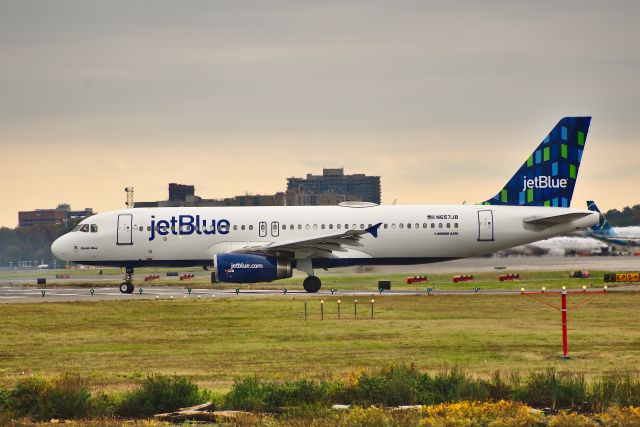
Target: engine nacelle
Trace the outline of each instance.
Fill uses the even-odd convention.
[[[214,255],[214,260],[216,279],[221,282],[238,283],[247,283],[268,282],[279,279],[290,278],[292,275],[292,268],[290,260],[268,256],[251,254],[237,254],[223,253]]]

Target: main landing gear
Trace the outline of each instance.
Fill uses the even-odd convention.
[[[124,281],[120,286],[120,292],[123,293],[132,294],[134,290],[133,279],[133,275],[134,271],[133,267],[125,267],[125,276]]]
[[[305,291],[311,293],[315,293],[319,291],[321,287],[321,279],[316,276],[311,275],[304,279],[303,284]]]
[[[296,259],[296,268],[301,271],[307,274],[307,276],[303,282],[303,286],[306,292],[315,293],[319,291],[321,287],[321,280],[316,276],[314,274],[312,263],[310,258],[306,258],[302,259]]]

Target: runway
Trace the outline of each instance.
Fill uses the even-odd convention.
[[[332,293],[330,289],[325,289],[313,294],[304,291],[264,290],[253,290],[241,287],[236,291],[232,289],[194,289],[190,292],[182,286],[177,286],[137,288],[133,294],[122,294],[117,287],[103,287],[93,289],[74,287],[39,288],[19,286],[0,286],[0,303],[35,303],[85,301],[105,301],[116,300],[121,301],[154,300],[172,301],[183,300],[197,300],[221,298],[291,297],[318,298],[326,298],[331,296],[355,298],[364,298],[363,301],[388,296],[409,296],[468,295],[478,294],[493,295],[516,295],[521,293],[518,289],[478,290],[469,289],[453,290],[416,290],[393,290],[384,292],[365,290],[342,290]],[[609,288],[609,292],[634,291],[640,291],[639,286],[622,286],[614,288]],[[570,288],[569,292],[582,292],[580,287]],[[549,287],[547,293],[560,290]]]

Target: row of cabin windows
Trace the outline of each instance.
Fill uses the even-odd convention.
[[[392,224],[384,223],[382,227],[385,229],[391,228],[392,229],[405,229],[420,229],[420,223],[390,223]],[[342,224],[319,224],[305,224],[304,229],[308,230],[312,229],[316,230],[319,228],[323,230],[327,229],[331,230],[336,229],[341,230],[343,226]],[[453,227],[455,229],[459,228],[459,223],[435,223],[422,223],[422,228],[425,229],[429,228],[433,229],[438,228],[440,229],[445,228],[449,229]],[[244,226],[246,225],[233,225],[232,227],[234,231],[240,230],[242,231],[255,229],[253,225]],[[360,224],[359,228],[357,224],[344,224],[344,229],[365,229],[365,224]],[[280,227],[284,230],[295,230],[296,226],[293,224],[288,225],[284,224]],[[302,231],[303,225],[298,223],[297,229]],[[215,226],[211,225],[208,229],[213,230]],[[147,231],[151,230],[151,226],[147,226]],[[174,231],[174,226],[169,229]],[[368,228],[372,226],[372,224],[368,224]],[[140,227],[140,231],[142,231],[144,227]],[[97,231],[97,225],[95,231],[91,230],[93,232]],[[158,225],[155,230],[159,230]]]

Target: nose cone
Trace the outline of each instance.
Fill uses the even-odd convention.
[[[68,261],[66,257],[69,253],[68,248],[65,247],[66,236],[61,236],[53,242],[51,246],[51,250],[54,255],[61,260]]]

